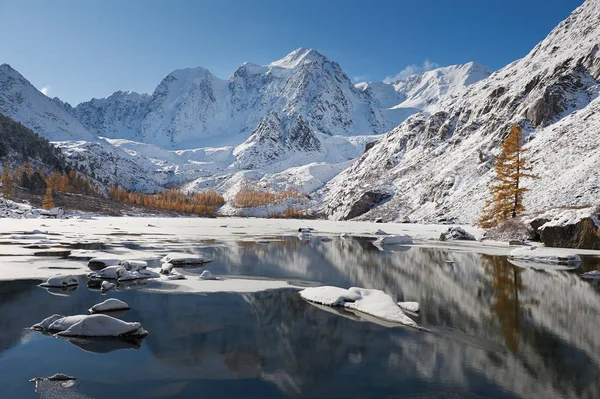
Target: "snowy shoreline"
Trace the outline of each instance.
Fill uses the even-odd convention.
[[[46,279],[57,274],[83,275],[89,272],[87,262],[90,258],[102,256],[115,257],[115,254],[98,249],[85,249],[97,245],[119,246],[119,258],[136,260],[159,259],[168,253],[180,251],[190,247],[201,248],[236,245],[245,241],[264,243],[284,237],[298,236],[299,229],[310,228],[311,236],[337,240],[346,239],[339,236],[362,237],[375,239],[382,236],[376,233],[380,228],[389,235],[409,235],[413,240],[412,246],[503,256],[516,247],[501,242],[485,241],[439,241],[440,234],[448,229],[449,225],[436,225],[342,221],[246,218],[215,218],[117,217],[95,217],[90,219],[77,218],[67,219],[0,219],[0,245],[0,253],[3,261],[0,267],[0,280],[33,279]],[[51,249],[70,249],[70,255],[64,258],[39,256],[40,249],[24,248],[34,240],[22,240],[23,232],[46,231],[44,243]],[[600,256],[600,251],[572,249],[560,249],[566,253]],[[469,226],[460,226],[480,240],[483,230]],[[130,244],[140,245],[135,250]]]

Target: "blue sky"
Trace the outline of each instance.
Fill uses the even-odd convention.
[[[11,64],[37,87],[74,105],[94,97],[104,97],[119,89],[150,93],[171,70],[202,65],[220,78],[227,78],[245,61],[266,65],[299,47],[314,48],[339,63],[352,79],[373,81],[431,67],[475,61],[497,69],[523,56],[584,0],[430,0],[420,1],[398,0],[301,0],[221,0],[217,1],[153,0],[54,0],[0,0],[0,63]]]

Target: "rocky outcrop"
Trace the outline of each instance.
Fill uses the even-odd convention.
[[[300,116],[293,118],[286,118],[272,112],[264,117],[248,139],[234,150],[233,155],[238,159],[234,165],[242,169],[248,170],[261,168],[282,159],[287,154],[296,152],[308,154],[321,151],[321,143],[305,120]]]
[[[344,218],[344,220],[349,220],[359,216],[367,212],[375,206],[390,198],[392,194],[386,192],[372,191],[368,191],[363,193],[359,199],[351,206],[348,212]]]
[[[598,210],[590,208],[578,210],[566,210],[556,215],[553,219],[542,226],[539,230],[541,239],[547,247],[556,247],[586,249],[600,249],[600,224]]]
[[[534,241],[542,241],[539,229],[545,224],[549,222],[551,220],[545,217],[537,217],[535,218],[529,222],[529,224],[532,230],[531,231],[531,236],[530,238]]]

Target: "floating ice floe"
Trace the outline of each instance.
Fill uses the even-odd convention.
[[[299,233],[312,233],[313,229],[314,230],[313,228],[305,227],[300,227],[298,230]]]
[[[31,327],[35,330],[43,331],[60,336],[71,337],[136,337],[134,336],[142,337],[148,334],[141,326],[139,322],[126,322],[110,316],[101,314],[65,316],[54,314]]]
[[[169,274],[166,278],[170,280],[185,280],[186,278],[186,276],[182,274]]]
[[[170,253],[161,259],[161,262],[166,263],[170,263],[175,266],[184,265],[194,265],[206,263],[210,262],[213,260],[202,254],[196,254],[174,253]]]
[[[101,291],[104,292],[108,291],[112,289],[116,286],[115,284],[107,281],[102,281],[101,286]]]
[[[324,286],[320,287],[311,287],[300,291],[300,294],[305,300],[328,306],[336,306],[361,312],[389,322],[397,323],[415,328],[419,328],[416,322],[409,318],[392,298],[392,297],[380,290],[352,287],[347,289],[331,286]]]
[[[419,313],[420,311],[420,307],[418,302],[412,302],[408,301],[410,302],[398,302],[397,305],[404,310],[410,312],[415,313]]]
[[[65,288],[79,285],[78,284],[78,280],[74,276],[70,275],[58,275],[49,278],[46,282],[40,284],[40,287],[51,288]]]
[[[213,275],[210,271],[206,270],[204,270],[201,274],[199,278],[199,279],[204,280],[219,280],[219,278]]]
[[[407,235],[397,235],[391,236],[381,237],[374,241],[374,245],[378,246],[393,245],[408,245],[413,244],[411,237]]]
[[[389,234],[387,233],[381,229],[376,230],[373,234],[378,235],[385,235]]]
[[[530,247],[522,247],[514,249],[508,253],[508,259],[512,260],[532,262],[546,264],[569,265],[576,265],[582,262],[580,256],[566,249],[538,247],[532,246]]]
[[[351,235],[347,233],[344,233],[340,234],[340,237],[344,239],[351,237],[349,236]]]
[[[130,309],[130,306],[126,303],[118,299],[114,298],[110,298],[106,300],[91,307],[89,310],[90,313],[100,313],[117,311],[128,310]]]
[[[120,264],[120,260],[115,258],[93,258],[88,261],[88,267],[92,270],[98,270],[103,269],[109,266],[116,266]]]
[[[584,273],[580,275],[582,278],[589,279],[600,279],[600,270],[592,270],[594,271],[589,271]]]

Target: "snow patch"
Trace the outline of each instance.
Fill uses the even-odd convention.
[[[306,300],[328,306],[337,306],[365,313],[389,322],[393,322],[416,328],[419,328],[415,321],[409,318],[389,295],[379,290],[354,287],[347,289],[331,286],[323,286],[321,287],[311,287],[300,291],[300,296]]]

